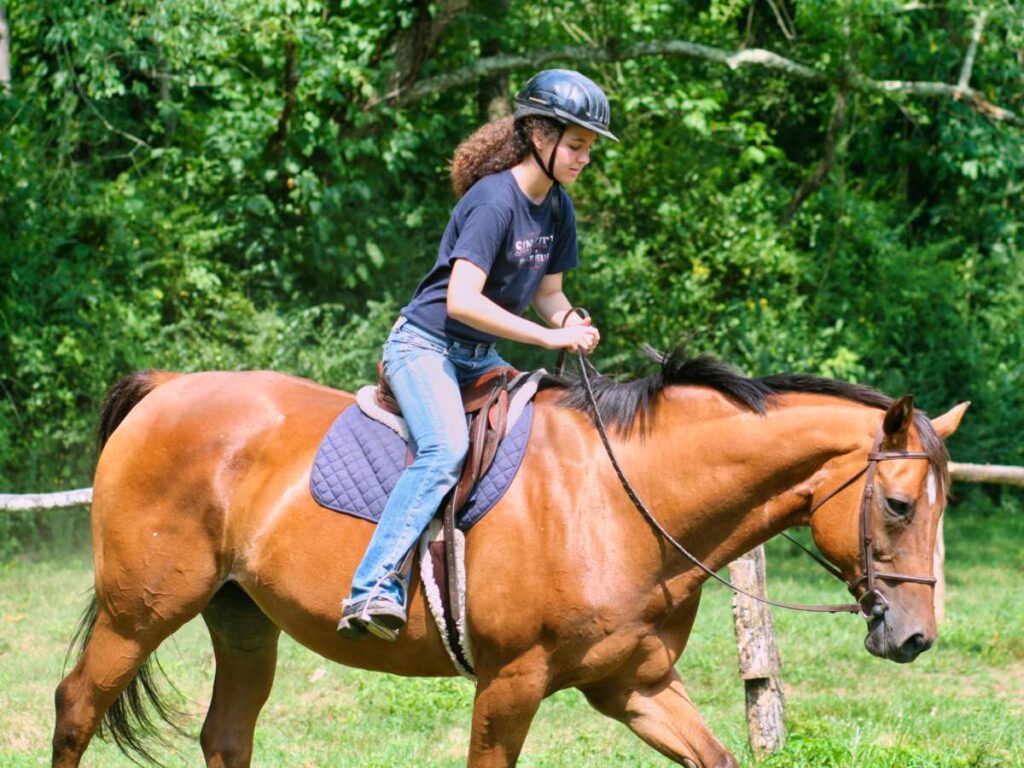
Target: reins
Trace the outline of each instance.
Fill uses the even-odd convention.
[[[631,502],[654,529],[679,552],[706,574],[736,592],[764,604],[796,611],[831,613],[859,613],[866,618],[880,617],[888,607],[888,603],[876,586],[876,581],[903,581],[933,585],[936,579],[899,573],[875,571],[870,527],[874,480],[878,462],[899,459],[930,459],[925,452],[903,451],[879,452],[884,434],[880,426],[865,467],[829,493],[812,507],[810,514],[865,475],[865,486],[861,502],[860,526],[862,574],[852,582],[848,582],[836,567],[808,549],[791,537],[786,536],[826,568],[832,575],[846,583],[851,593],[856,594],[857,587],[866,582],[866,590],[856,603],[828,605],[787,603],[773,600],[752,593],[737,586],[717,573],[689,551],[671,535],[639,497],[627,479],[611,445],[591,384],[588,367],[596,372],[581,350],[577,350],[580,372],[593,413],[598,433],[618,478]],[[559,359],[558,371],[560,376],[564,365],[564,353]]]

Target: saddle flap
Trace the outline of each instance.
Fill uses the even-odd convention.
[[[469,434],[469,448],[460,478],[447,503],[454,499],[456,510],[461,509],[468,500],[476,483],[492,464],[499,444],[507,429],[509,405],[508,383],[520,373],[511,367],[503,366],[490,370],[461,389],[464,411],[470,417]],[[387,379],[382,362],[378,362],[378,383],[374,395],[375,402],[382,410],[401,416],[400,407]],[[406,464],[411,463],[412,453],[407,455]]]
[[[519,372],[512,367],[502,366],[488,371],[462,388],[461,392],[465,413],[474,413],[492,404],[495,391],[506,391],[509,382],[517,376]]]
[[[469,449],[460,478],[453,492],[454,509],[458,510],[465,504],[477,482],[493,462],[498,446],[505,432],[508,410],[507,378],[509,369],[502,368],[486,374],[471,385],[479,388],[474,394],[475,405],[469,429]]]

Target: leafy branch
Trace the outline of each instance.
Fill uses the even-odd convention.
[[[950,99],[960,102],[988,118],[1020,128],[1024,127],[1024,117],[991,102],[968,83],[984,19],[984,13],[979,17],[959,81],[955,84],[931,81],[880,80],[844,71],[825,71],[787,58],[769,50],[758,48],[730,50],[682,40],[651,41],[624,46],[568,46],[515,55],[503,55],[481,58],[461,68],[393,89],[367,103],[367,108],[371,109],[381,104],[403,105],[477,81],[519,70],[535,69],[554,62],[569,63],[613,62],[653,56],[679,56],[714,62],[735,70],[750,66],[762,67],[780,72],[795,79],[833,85],[867,93]]]

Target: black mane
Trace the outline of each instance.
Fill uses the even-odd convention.
[[[671,385],[690,385],[711,387],[736,401],[744,407],[761,414],[765,413],[775,391],[760,380],[748,378],[723,362],[708,356],[686,358],[679,349],[665,355],[649,346],[644,346],[644,354],[660,366],[660,370],[651,376],[630,381],[616,381],[591,370],[589,374],[591,385],[601,418],[608,427],[628,437],[636,424],[642,436],[646,433],[659,401],[659,394]],[[565,388],[560,404],[581,410],[594,419],[594,412],[583,381],[579,374],[571,374],[558,379],[550,378],[548,385]]]
[[[592,371],[589,376],[601,419],[609,428],[628,438],[635,427],[642,436],[647,433],[660,401],[659,395],[670,385],[709,386],[744,407],[763,416],[779,394],[802,393],[828,395],[878,409],[886,409],[894,402],[892,398],[868,386],[807,374],[782,374],[751,378],[715,358],[704,356],[688,359],[680,347],[666,354],[645,345],[644,354],[661,367],[654,375],[634,380],[618,382]],[[558,404],[581,410],[594,420],[595,414],[580,374],[548,378],[544,386],[565,389]],[[925,413],[915,410],[915,422],[923,447],[943,477],[943,487],[948,488],[946,480],[948,452]]]

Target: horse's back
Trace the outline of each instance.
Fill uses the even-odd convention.
[[[165,478],[177,487],[200,481],[215,483],[222,489],[232,474],[241,480],[241,471],[265,461],[309,451],[307,445],[313,432],[325,433],[334,417],[355,400],[352,395],[296,377],[271,372],[204,372],[166,378],[131,410],[107,440],[100,457],[95,480],[95,502],[101,503],[108,492],[124,493],[127,486],[138,485],[162,496],[166,495]]]
[[[207,372],[162,378],[158,384],[126,415],[107,440],[97,465],[92,511],[97,587],[102,596],[107,579],[117,580],[117,568],[130,569],[143,560],[164,568],[154,551],[163,550],[181,559],[181,568],[195,581],[216,583],[230,576],[237,550],[246,548],[245,531],[259,528],[263,507],[257,500],[276,478],[287,477],[292,485],[312,460],[316,442],[339,412],[353,402],[352,396],[299,378],[267,372]]]

